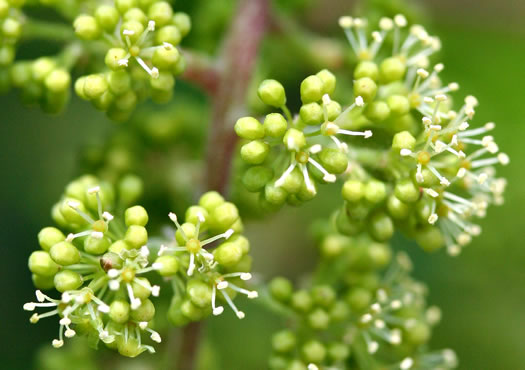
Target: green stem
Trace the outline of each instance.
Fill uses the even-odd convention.
[[[45,40],[49,40],[61,42],[78,40],[71,26],[64,24],[43,21],[29,20],[25,25],[24,23],[22,38],[27,39]]]

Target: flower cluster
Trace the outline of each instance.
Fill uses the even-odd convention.
[[[331,183],[336,181],[336,175],[342,174],[347,169],[348,163],[347,155],[348,145],[341,137],[361,136],[367,139],[373,135],[371,131],[352,131],[341,128],[339,124],[341,117],[346,117],[355,107],[361,107],[365,104],[362,97],[358,96],[353,104],[343,111],[340,104],[329,97],[335,91],[336,77],[326,69],[303,80],[300,88],[302,104],[299,114],[293,117],[286,106],[286,96],[283,86],[275,80],[264,80],[258,88],[258,96],[266,105],[283,110],[285,116],[279,113],[269,113],[262,124],[254,117],[239,118],[234,128],[238,136],[247,141],[242,145],[240,153],[244,162],[251,166],[243,176],[243,184],[250,192],[260,192],[263,202],[271,208],[277,207],[286,202],[296,205],[311,199],[316,195],[318,183]]]
[[[222,196],[216,192],[208,192],[201,197],[199,204],[188,209],[185,216],[185,222],[181,224],[174,213],[170,213],[169,217],[176,227],[174,240],[160,246],[157,259],[153,265],[162,276],[171,279],[174,295],[168,313],[169,320],[176,325],[183,325],[190,321],[200,320],[211,314],[220,315],[224,310],[224,304],[230,307],[240,320],[246,315],[237,308],[233,300],[237,294],[242,294],[251,299],[258,297],[257,292],[245,289],[245,281],[250,280],[251,258],[249,254],[249,241],[241,234],[243,227],[236,206],[232,203],[226,202]]]
[[[119,120],[127,119],[136,106],[137,101],[150,94],[156,102],[166,102],[171,98],[175,81],[174,77],[184,70],[184,60],[176,47],[191,28],[189,17],[183,13],[174,13],[170,4],[163,1],[156,1],[141,3],[116,1],[112,4],[100,4],[90,15],[86,14],[78,15],[73,24],[78,37],[92,43],[103,42],[105,54],[104,61],[108,71],[81,77],[75,82],[75,91],[81,98],[91,101],[96,108],[107,112],[112,119]]]
[[[411,262],[405,254],[398,254],[391,263],[391,249],[385,244],[374,243],[366,237],[350,238],[330,232],[321,241],[321,249],[333,268],[337,265],[338,277],[329,284],[317,283],[310,289],[293,290],[292,283],[283,278],[276,278],[269,284],[269,299],[282,308],[290,311],[298,326],[297,332],[310,334],[298,336],[293,330],[287,329],[276,333],[272,340],[274,354],[270,362],[271,369],[323,369],[374,368],[378,367],[408,369],[453,369],[458,363],[452,350],[426,352],[425,348],[430,338],[431,327],[441,319],[438,307],[427,307],[425,300],[426,288],[409,277]],[[383,273],[379,272],[390,263],[389,268]],[[336,264],[333,259],[336,255],[339,260]],[[316,276],[321,281],[323,276]]]
[[[51,309],[44,313],[35,313],[30,320],[33,324],[49,316],[58,316],[60,325],[58,339],[53,340],[53,346],[59,349],[64,343],[64,336],[68,338],[79,334],[100,340],[109,347],[117,349],[122,355],[134,357],[146,350],[154,353],[153,347],[143,343],[143,333],[147,334],[154,342],[161,342],[160,335],[149,327],[155,313],[155,308],[149,297],[159,295],[160,286],[152,285],[145,274],[155,269],[148,262],[149,250],[147,246],[148,236],[145,226],[148,221],[148,214],[142,206],[127,207],[122,218],[116,217],[109,211],[119,208],[112,185],[100,182],[94,176],[84,176],[68,184],[62,200],[53,208],[53,218],[66,233],[55,227],[46,227],[37,235],[42,250],[34,251],[29,258],[29,268],[33,275],[33,282],[38,289],[45,290],[55,288],[62,296],[56,300],[36,290],[37,301],[24,304],[24,310],[33,311],[38,308]],[[125,198],[125,194],[119,194],[119,198]]]
[[[16,53],[15,46],[22,33],[23,14],[20,9],[24,5],[25,1],[23,0],[3,0],[0,3],[0,70],[2,71],[13,63]]]

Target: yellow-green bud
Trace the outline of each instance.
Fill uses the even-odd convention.
[[[268,105],[278,108],[283,107],[286,103],[286,97],[285,93],[284,88],[281,83],[275,80],[270,79],[268,80],[264,80],[259,86],[258,91],[258,95],[262,102]]]

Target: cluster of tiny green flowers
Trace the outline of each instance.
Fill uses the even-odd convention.
[[[486,133],[494,129],[494,123],[488,123],[479,128],[470,128],[478,101],[469,95],[460,109],[454,110],[450,93],[460,88],[455,82],[444,86],[438,75],[444,67],[439,63],[428,71],[430,64],[428,57],[439,49],[439,42],[420,26],[412,26],[402,42],[403,29],[406,25],[405,17],[398,15],[392,20],[385,18],[380,20],[380,31],[371,32],[373,41],[367,42],[366,24],[365,20],[343,17],[340,21],[357,56],[360,61],[355,70],[354,92],[365,98],[364,109],[355,111],[344,119],[349,128],[367,127],[384,131],[391,144],[373,163],[359,163],[359,159],[367,155],[366,151],[350,153],[350,158],[355,160],[356,165],[374,169],[375,178],[364,171],[351,171],[341,191],[346,204],[334,215],[340,233],[355,235],[365,229],[376,241],[385,241],[391,238],[396,227],[415,239],[425,250],[432,251],[446,245],[449,254],[456,255],[482,230],[472,219],[485,216],[489,204],[502,204],[506,180],[497,178],[494,165],[509,163],[508,155],[500,152],[494,138]],[[387,51],[385,58],[386,38],[392,35],[392,51]]]
[[[52,216],[61,229],[50,227],[43,228],[37,237],[41,248],[29,256],[29,268],[33,275],[33,282],[38,289],[36,293],[37,302],[31,302],[24,305],[25,310],[31,311],[47,307],[47,312],[33,314],[30,320],[33,324],[46,317],[59,316],[59,336],[51,342],[55,348],[63,347],[64,340],[77,334],[86,336],[96,343],[100,340],[123,355],[133,357],[145,351],[154,352],[154,348],[143,341],[143,335],[147,334],[154,342],[161,342],[160,335],[150,327],[155,313],[155,307],[149,298],[159,295],[160,286],[152,285],[145,274],[155,269],[149,263],[148,234],[145,227],[148,221],[148,214],[142,206],[128,207],[118,218],[113,215],[112,211],[123,212],[121,206],[130,198],[129,194],[119,194],[118,202],[112,186],[88,175],[73,181],[67,186],[63,198],[53,207]],[[54,299],[40,291],[54,288],[61,293],[60,298]],[[125,191],[126,185],[119,188]]]
[[[20,9],[24,5],[25,1],[23,0],[2,0],[0,3],[0,68],[1,74],[4,74],[5,69],[11,65],[14,61],[16,52],[15,49],[16,44],[20,37],[22,32],[23,14]]]
[[[104,62],[108,70],[103,72],[80,77],[75,84],[75,91],[81,98],[91,101],[96,108],[106,112],[110,118],[117,120],[126,120],[136,106],[137,101],[151,95],[156,102],[166,102],[171,98],[175,81],[174,77],[184,70],[184,60],[176,47],[184,36],[189,32],[191,25],[189,17],[183,13],[174,13],[170,4],[163,1],[116,0],[111,4],[104,3],[97,6],[91,14],[80,14],[73,23],[76,35],[94,45],[102,41],[105,52]]]
[[[296,370],[369,368],[426,369],[454,369],[457,362],[454,352],[450,350],[427,352],[426,346],[430,338],[431,327],[440,320],[440,310],[436,307],[427,307],[425,300],[426,287],[408,277],[412,266],[407,255],[400,253],[391,262],[391,251],[388,245],[374,242],[367,237],[351,238],[335,233],[329,233],[321,240],[320,247],[327,262],[341,274],[340,278],[327,284],[316,283],[309,289],[294,290],[291,282],[283,278],[275,278],[269,285],[270,298],[284,309],[293,311],[290,315],[294,320],[295,329],[286,329],[276,333],[272,339],[273,355],[270,361],[271,369],[292,369]],[[388,265],[388,269],[382,274],[381,270]]]
[[[362,132],[342,129],[339,125],[340,118],[345,116],[356,107],[364,105],[363,97],[358,96],[353,103],[343,112],[340,104],[330,98],[336,88],[336,77],[327,70],[323,70],[303,80],[300,87],[302,104],[299,115],[292,117],[286,105],[286,96],[283,86],[276,80],[264,80],[258,88],[258,96],[266,104],[272,107],[281,109],[285,114],[271,113],[267,115],[262,123],[254,117],[243,117],[236,122],[235,129],[238,136],[245,140],[240,151],[242,160],[250,166],[243,175],[243,182],[248,191],[260,193],[263,203],[274,208],[286,203],[297,205],[312,199],[317,194],[317,184],[336,182],[336,176],[345,172],[348,166],[347,150],[349,146],[340,138],[344,136],[361,136],[368,139],[373,133],[369,130]]]
[[[174,293],[168,313],[168,317],[173,324],[179,326],[189,322],[201,320],[212,314],[216,316],[224,312],[224,305],[228,305],[239,319],[245,318],[245,313],[239,310],[233,301],[236,295],[241,294],[250,299],[257,298],[257,292],[245,288],[245,282],[251,279],[251,258],[248,253],[250,248],[248,240],[242,234],[243,226],[236,207],[233,203],[228,202],[217,192],[212,191],[204,194],[197,205],[190,207],[185,213],[185,222],[181,224],[174,213],[170,213],[169,217],[176,227],[173,240],[160,246],[153,266],[162,276],[171,281]]]

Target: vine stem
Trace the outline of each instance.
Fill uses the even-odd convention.
[[[224,45],[218,61],[214,66],[221,66],[210,68],[210,64],[205,59],[191,59],[196,62],[192,68],[189,62],[190,69],[183,75],[189,80],[194,81],[209,93],[213,102],[212,120],[209,132],[206,163],[206,189],[215,190],[225,195],[228,191],[230,169],[236,141],[236,136],[233,129],[235,119],[246,111],[245,104],[246,94],[253,75],[260,44],[268,26],[269,0],[240,0],[236,15],[229,31],[224,41]],[[191,370],[195,369],[200,338],[203,330],[203,324],[198,322],[187,325],[183,330],[178,360],[174,365],[173,370]],[[187,57],[196,58],[193,54],[186,54]]]

